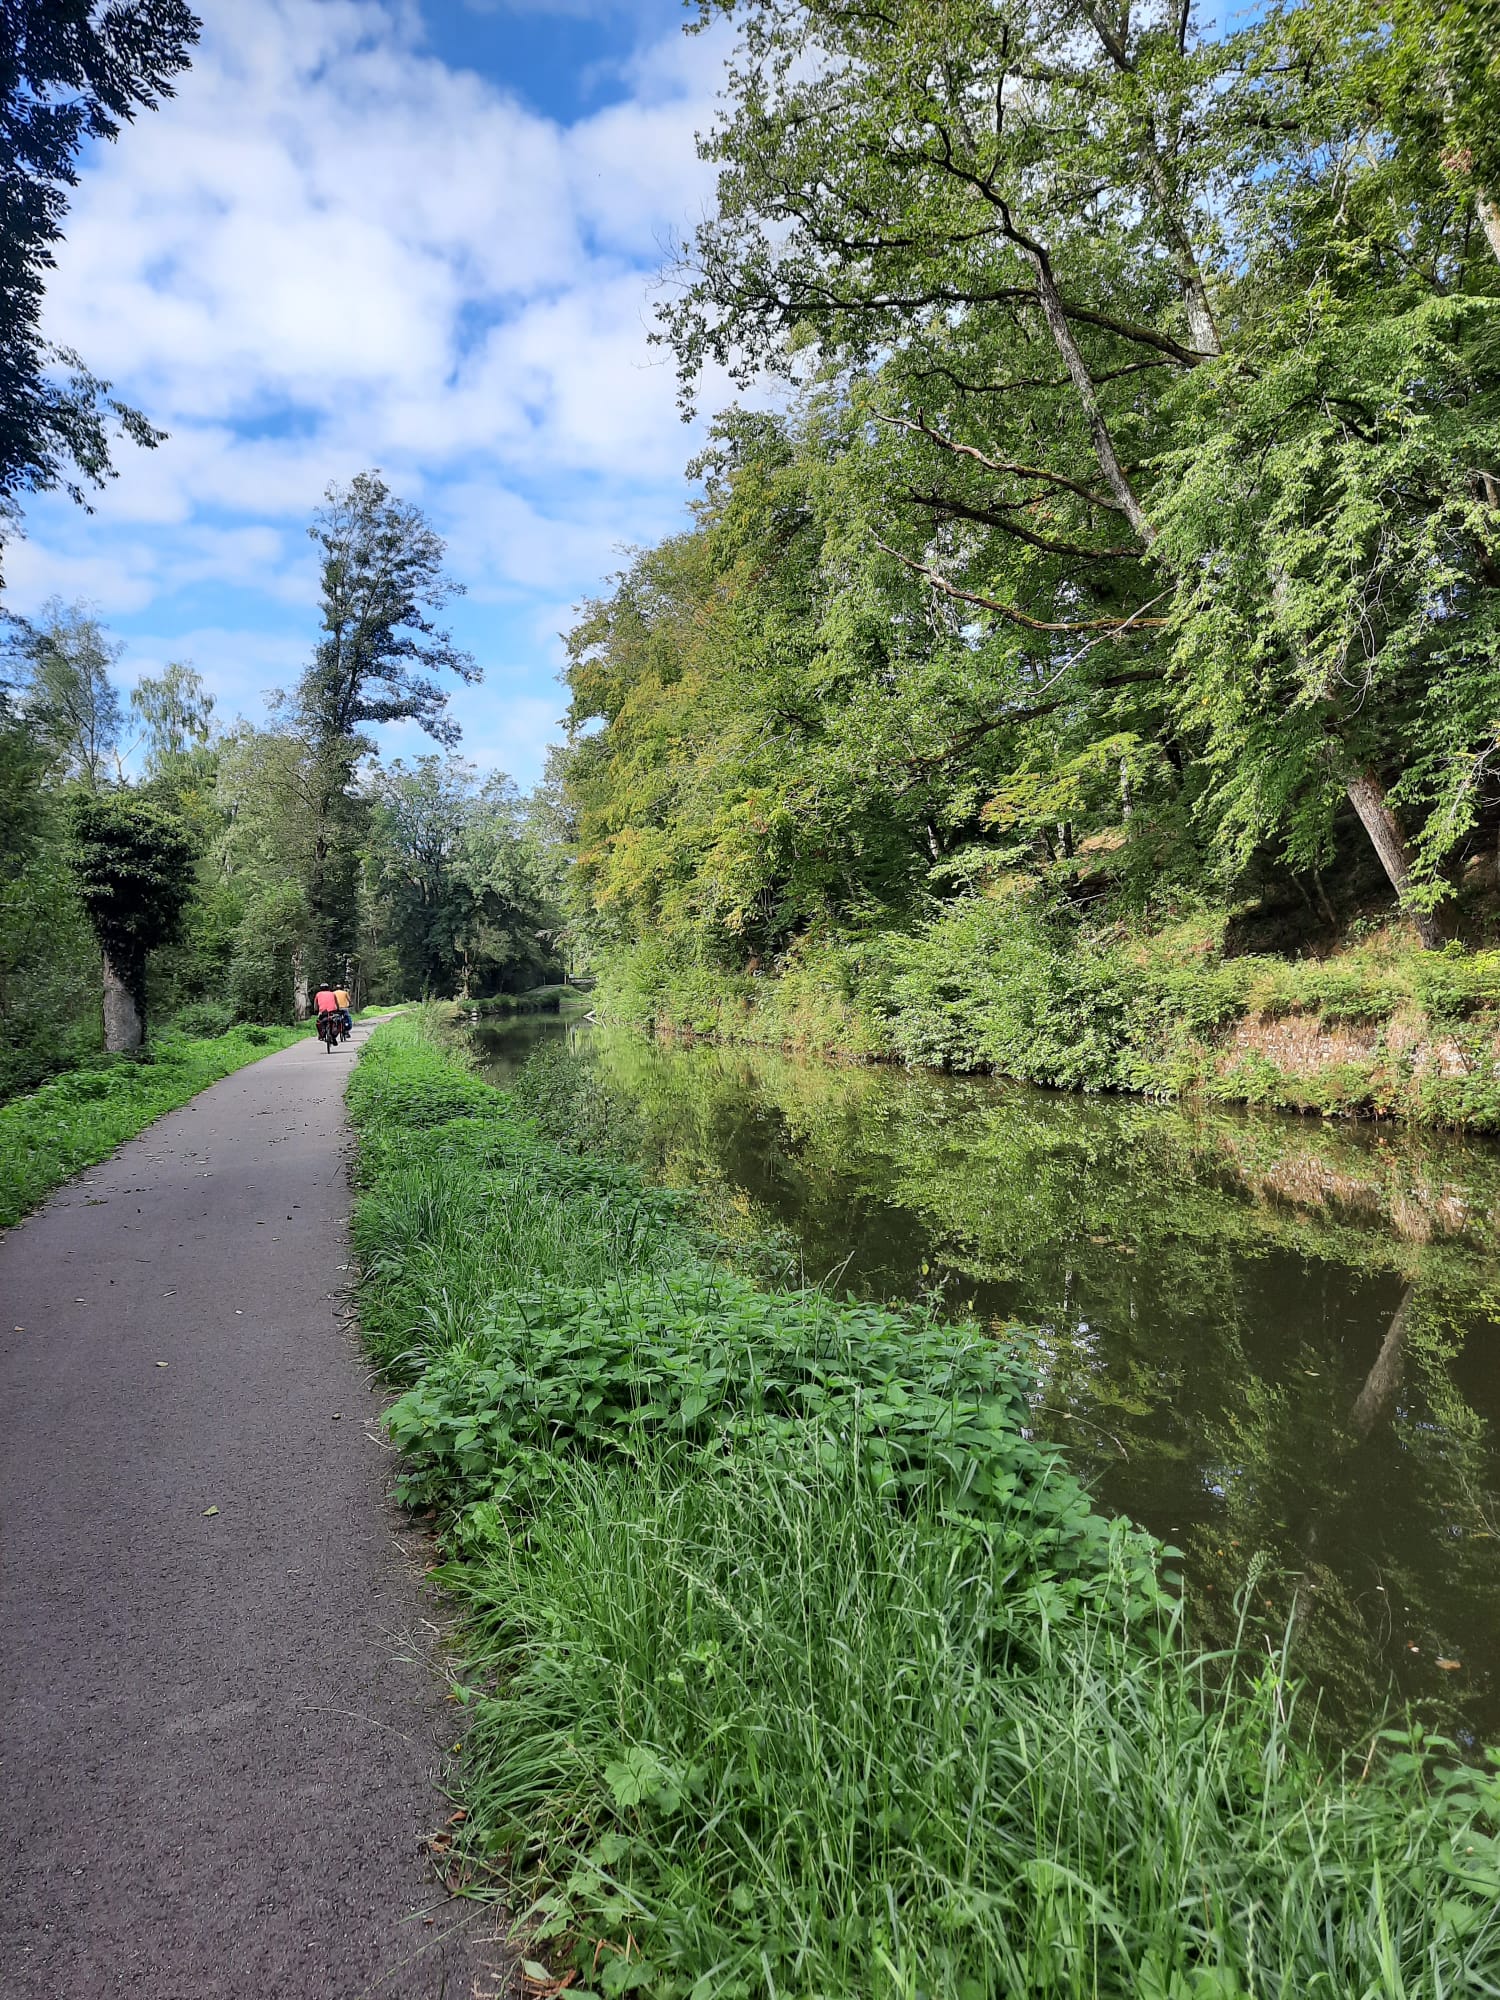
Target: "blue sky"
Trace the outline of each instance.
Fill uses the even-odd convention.
[[[189,658],[216,691],[223,714],[261,715],[264,690],[293,683],[316,637],[317,572],[305,528],[326,484],[378,464],[395,491],[420,502],[449,541],[451,571],[469,586],[451,621],[486,669],[485,686],[454,696],[468,755],[531,780],[564,702],[555,678],[571,606],[600,587],[626,545],[652,541],[683,520],[694,435],[677,421],[671,365],[646,343],[663,243],[699,216],[711,191],[692,139],[709,121],[724,44],[681,34],[682,10],[659,0],[200,0],[205,39],[176,99],[88,159],[48,297],[49,330],[172,434],[154,454],[121,448],[120,473],[88,516],[56,498],[34,503],[7,559],[9,606],[27,614],[52,595],[88,601],[127,643],[122,679]],[[424,740],[396,730],[387,748],[415,752]],[[729,400],[725,385],[707,383],[704,407]]]

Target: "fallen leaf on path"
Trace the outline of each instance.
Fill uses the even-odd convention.
[[[211,1517],[218,1515],[220,1509],[216,1506],[212,1506],[204,1510],[204,1518]]]
[[[168,1367],[169,1364],[163,1360],[159,1360],[154,1364],[159,1368],[164,1369]]]

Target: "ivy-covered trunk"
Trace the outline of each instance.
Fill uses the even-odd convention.
[[[131,978],[127,970],[113,962],[107,952],[103,958],[103,1015],[105,1047],[109,1053],[126,1053],[138,1049],[145,1042],[145,1015],[139,980]]]

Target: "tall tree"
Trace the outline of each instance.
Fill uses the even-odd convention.
[[[482,677],[471,655],[457,646],[435,615],[464,588],[444,573],[445,545],[419,508],[392,495],[376,471],[361,473],[346,487],[331,486],[309,533],[321,549],[322,621],[324,635],[296,692],[296,721],[314,757],[318,817],[306,892],[325,958],[353,960],[357,923],[357,862],[364,829],[365,802],[353,786],[356,763],[373,745],[364,731],[372,724],[411,720],[445,746],[457,742],[459,728],[445,713],[448,694],[436,676],[447,671],[468,684]]]
[[[85,506],[85,488],[111,477],[110,428],[149,449],[164,438],[140,413],[115,399],[73,352],[50,345],[41,334],[42,295],[62,234],[68,191],[77,181],[76,155],[85,140],[114,139],[139,108],[153,109],[173,91],[173,79],[185,69],[202,24],[182,0],[0,0],[0,549],[17,520],[22,496],[60,487]]]
[[[419,508],[392,495],[376,471],[359,473],[347,487],[330,486],[309,534],[321,549],[322,638],[298,690],[298,706],[304,724],[325,740],[352,742],[368,724],[411,720],[441,743],[452,746],[460,731],[445,713],[448,694],[436,676],[445,671],[468,683],[482,678],[471,655],[458,647],[434,615],[465,588],[444,573],[445,545]]]
[[[1484,489],[1454,534],[1458,487],[1493,458],[1485,320],[1466,303],[1495,295],[1495,264],[1468,251],[1474,210],[1452,198],[1464,146],[1417,174],[1370,77],[1402,39],[1326,8],[1287,8],[1234,38],[1203,39],[1176,0],[1130,7],[901,1],[874,11],[846,0],[705,0],[702,15],[734,14],[742,33],[721,120],[703,149],[720,167],[717,210],[698,231],[664,324],[690,383],[708,359],[744,370],[795,366],[813,342],[824,366],[853,375],[870,425],[891,435],[881,548],[978,622],[1012,635],[1015,702],[1062,683],[1093,702],[1124,685],[1157,686],[1155,729],[1162,744],[1203,723],[1201,679],[1182,695],[1175,679],[1194,648],[1162,636],[1202,619],[1223,565],[1183,538],[1179,487],[1223,445],[1243,488],[1259,467],[1241,404],[1262,406],[1261,440],[1304,439],[1310,412],[1373,447],[1352,502],[1325,454],[1320,523],[1301,541],[1296,572],[1261,574],[1258,639],[1279,664],[1263,685],[1241,673],[1232,691],[1268,742],[1290,699],[1321,747],[1260,788],[1255,834],[1322,847],[1338,800],[1352,805],[1401,900],[1433,942],[1434,848],[1401,824],[1396,805],[1422,792],[1409,727],[1418,654],[1431,647],[1437,559],[1460,549],[1466,610],[1495,557]],[[1411,611],[1393,635],[1359,609],[1392,598],[1391,549],[1356,524],[1377,484],[1374,457],[1427,423],[1431,399],[1422,361],[1444,326],[1443,435],[1427,430],[1442,469],[1403,487],[1397,597]],[[1309,289],[1341,319],[1392,325],[1383,361],[1356,336],[1335,359],[1320,327],[1303,372],[1273,370],[1281,405],[1267,413],[1260,353],[1268,335],[1293,356]],[[1497,80],[1458,32],[1450,33],[1455,133],[1493,130]],[[1472,672],[1457,705],[1428,723],[1476,756]],[[1268,551],[1277,504],[1269,486],[1250,497]],[[1400,349],[1396,403],[1367,396]]]

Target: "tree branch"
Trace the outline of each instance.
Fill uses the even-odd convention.
[[[880,549],[914,572],[921,575],[942,593],[956,600],[990,611],[1023,629],[1044,633],[1094,632],[1112,634],[1150,627],[1164,627],[1171,622],[1166,618],[1144,616],[1150,605],[1159,602],[1165,591],[1128,616],[1082,621],[1044,621],[1035,619],[1011,606],[979,594],[966,591],[950,582],[937,571],[887,544],[871,530],[871,538]]]

